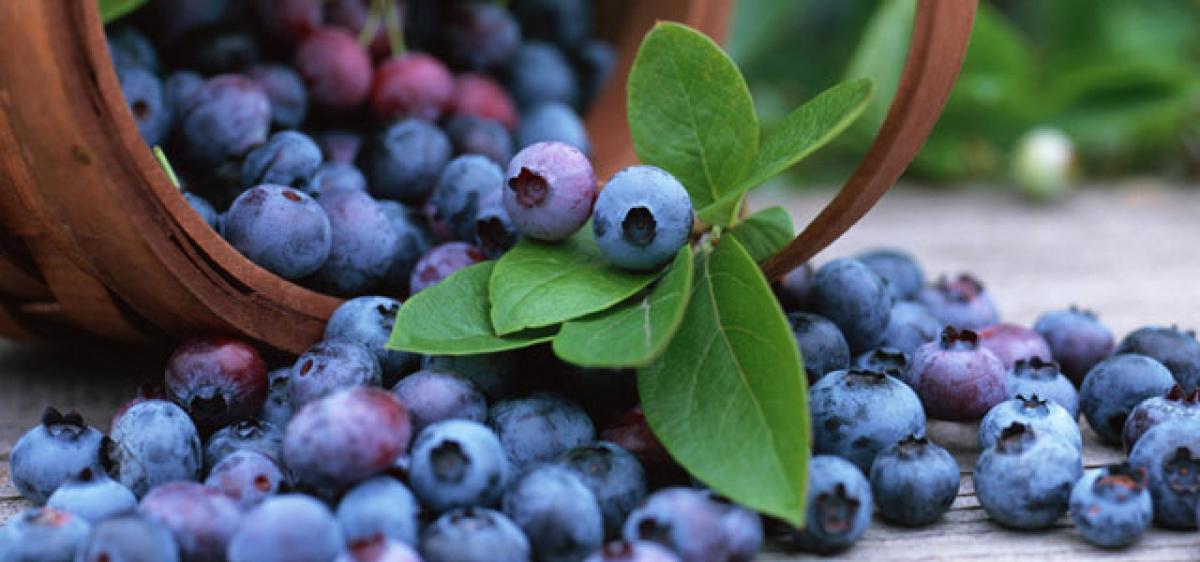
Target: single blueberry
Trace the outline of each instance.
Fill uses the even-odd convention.
[[[526,396],[506,399],[493,404],[488,414],[488,424],[497,434],[508,458],[516,469],[520,470],[542,462],[550,461],[571,448],[585,444],[595,439],[595,430],[590,418],[579,406],[559,395],[542,392]]]
[[[52,408],[46,408],[39,425],[29,430],[18,439],[11,452],[9,460],[10,475],[13,483],[21,495],[35,505],[42,505],[61,484],[84,470],[91,470],[94,474],[103,472],[101,455],[105,440],[104,435],[98,430],[85,424],[81,416],[73,411],[65,415]]]
[[[999,320],[998,312],[990,294],[979,281],[969,274],[964,273],[953,279],[943,274],[934,285],[921,290],[916,299],[924,305],[937,320],[944,325],[951,325],[961,329],[979,329],[996,324]]]
[[[522,234],[538,240],[552,242],[564,240],[579,229],[591,215],[596,196],[596,181],[591,164],[583,153],[571,146],[561,143],[537,143],[524,148],[516,154],[508,165],[503,198],[503,205],[513,223]],[[613,212],[620,211],[615,207],[624,201],[614,200]],[[668,240],[657,244],[655,248],[669,244]],[[634,178],[641,178],[643,173],[634,174]],[[648,213],[638,211],[639,218]]]
[[[288,482],[279,464],[279,460],[252,450],[242,449],[230,453],[213,466],[204,483],[208,487],[218,490],[233,500],[244,510],[249,510],[277,492]]]
[[[894,348],[910,354],[914,353],[920,346],[937,339],[939,331],[943,328],[941,323],[929,313],[925,306],[915,302],[901,301],[893,304],[887,326],[884,331],[879,345]]]
[[[595,497],[592,492],[573,471],[554,465],[541,465],[526,472],[510,486],[503,499],[503,511],[528,537],[533,554],[538,560],[548,562],[570,562],[579,560],[601,547],[604,537],[604,521]]]
[[[841,331],[849,345],[851,353],[861,353],[878,346],[889,321],[893,298],[886,284],[880,276],[861,262],[850,258],[839,258],[827,263],[818,270],[813,280],[811,295],[814,312],[832,321]]]
[[[411,491],[399,481],[389,476],[376,476],[354,486],[339,500],[335,514],[348,542],[359,541],[379,535],[409,545],[416,545],[418,536],[420,507]]]
[[[199,73],[184,69],[171,72],[163,78],[162,85],[163,98],[172,115],[174,125],[178,124],[184,111],[192,102],[192,97],[205,84],[205,78]]]
[[[450,118],[445,125],[445,131],[451,141],[455,155],[478,154],[486,157],[498,165],[506,166],[513,154],[513,141],[507,129],[499,121],[468,115],[461,115]]]
[[[47,506],[78,516],[92,524],[96,524],[104,519],[133,510],[137,505],[137,498],[128,488],[112,479],[106,474],[90,468],[85,468],[61,484],[50,496],[46,503]]]
[[[656,269],[671,260],[683,245],[687,243],[693,224],[693,211],[689,195],[681,183],[668,172],[652,166],[633,166],[620,171],[611,178],[596,198],[593,221],[593,233],[603,255],[607,261],[621,268],[646,271]]]
[[[362,192],[367,192],[366,178],[354,164],[345,162],[326,162],[319,167],[313,176],[312,181],[307,191],[310,195],[319,196],[321,192],[345,189]]]
[[[801,354],[808,379],[811,385],[830,372],[847,369],[850,364],[850,354],[849,347],[841,332],[834,323],[818,315],[804,312],[794,312],[787,315],[791,328]]]
[[[1073,306],[1068,309],[1044,313],[1036,321],[1034,328],[1049,344],[1053,358],[1061,364],[1062,371],[1076,386],[1080,385],[1088,371],[1098,363],[1110,355],[1114,346],[1113,334],[1097,318],[1096,314]]]
[[[311,190],[314,184],[313,177],[322,164],[322,156],[319,147],[308,135],[294,130],[285,130],[273,134],[266,143],[247,154],[242,166],[241,181],[242,187],[249,188],[263,184],[272,184],[290,187],[305,191]]]
[[[973,478],[977,498],[990,517],[1002,525],[1017,529],[1044,529],[1052,525],[1067,511],[1071,489],[1083,473],[1080,452],[1075,446],[1054,435],[1038,433],[1031,426],[1015,422],[1002,430],[993,447],[983,450],[976,463]]]
[[[1027,396],[1022,395],[1003,401],[996,405],[986,414],[981,422],[978,433],[978,442],[981,450],[993,447],[1005,428],[1016,422],[1028,425],[1040,435],[1056,437],[1082,451],[1082,436],[1076,421],[1060,404],[1043,399],[1035,394]]]
[[[1072,489],[1069,502],[1069,509],[1078,531],[1085,541],[1104,548],[1122,548],[1136,543],[1149,527],[1153,514],[1152,500],[1146,485],[1147,476],[1145,469],[1135,469],[1126,464],[1099,467],[1086,471]]]
[[[359,386],[380,386],[382,382],[382,371],[374,354],[361,343],[343,340],[319,342],[304,352],[293,365],[288,387],[291,406],[295,412],[309,402],[338,390]]]
[[[1163,395],[1177,383],[1169,371],[1158,361],[1148,356],[1136,354],[1116,355],[1097,364],[1087,374],[1080,389],[1080,407],[1089,424],[1105,443],[1116,445],[1121,443],[1121,435],[1130,412],[1145,399]]]
[[[1078,419],[1079,411],[1079,394],[1074,385],[1060,371],[1057,362],[1045,361],[1038,357],[1034,357],[1027,360],[1017,360],[1013,368],[1009,370],[1007,377],[1007,396],[1012,399],[1019,395],[1030,396],[1035,394],[1042,398],[1055,402],[1064,408],[1073,420]]]
[[[590,141],[582,119],[570,106],[560,102],[545,102],[531,108],[523,114],[515,135],[515,147],[522,148],[540,142],[560,142],[573,146],[585,154],[590,154]]]
[[[855,257],[883,278],[897,301],[914,299],[926,283],[924,273],[920,265],[912,255],[901,250],[888,248],[882,248],[862,252]]]
[[[1006,369],[1012,369],[1017,360],[1027,360],[1033,357],[1037,357],[1047,360],[1052,360],[1052,352],[1048,344],[1039,333],[1031,329],[1014,324],[1006,323],[1000,323],[977,330],[980,340],[980,345],[990,351],[1000,359]]]
[[[276,64],[267,64],[253,67],[246,73],[247,77],[257,83],[265,92],[270,102],[272,123],[279,128],[294,129],[302,125],[308,112],[308,92],[301,78],[292,67]]]
[[[266,141],[270,126],[270,102],[262,88],[248,79],[237,75],[221,75],[209,79],[187,99],[181,110],[178,133],[182,149],[181,162],[194,170],[207,172],[231,161],[241,158],[251,150]]]
[[[201,441],[196,427],[186,413],[175,404],[163,400],[149,399],[131,406],[114,424],[112,430],[112,443],[106,452],[107,460],[113,465],[110,474],[141,498],[152,489],[164,483],[180,480],[195,481],[200,477],[202,466]]]
[[[174,537],[184,559],[199,562],[220,562],[225,560],[226,549],[234,533],[241,527],[243,515],[237,503],[220,491],[194,482],[170,482],[152,489],[142,500],[138,510],[143,514],[160,522],[169,529]]]
[[[906,380],[917,392],[930,417],[948,420],[972,420],[982,418],[993,406],[1006,398],[1006,372],[1000,360],[989,351],[979,346],[977,334],[969,330],[959,331],[947,326],[937,341],[924,344],[913,355]]]
[[[355,108],[367,99],[373,74],[373,66],[369,55],[349,30],[331,26],[322,26],[310,32],[295,51],[294,66],[307,85],[311,102],[315,106],[330,112],[345,112]]]
[[[80,550],[75,562],[180,562],[179,549],[170,531],[158,521],[136,513],[132,513],[104,519],[95,524],[92,533]]]
[[[410,118],[396,122],[375,136],[362,152],[359,158],[359,165],[367,177],[372,194],[380,198],[394,199],[414,203],[424,200],[433,190],[444,166],[449,162],[452,149],[448,138],[438,127],[425,121]]]
[[[346,340],[359,343],[371,350],[377,359],[382,370],[382,386],[389,387],[414,368],[418,358],[409,353],[387,349],[386,344],[390,336],[398,312],[402,303],[396,299],[380,296],[365,296],[347,300],[337,308],[327,324],[324,335],[326,340]]]
[[[605,536],[612,538],[620,536],[622,524],[629,515],[643,500],[647,491],[646,477],[640,462],[630,452],[615,444],[603,441],[598,441],[571,449],[561,455],[555,462],[575,473],[592,492],[603,516]]]
[[[50,507],[27,508],[14,516],[8,524],[0,528],[0,554],[5,562],[74,562],[88,540],[91,525],[84,519]]]
[[[493,506],[498,503],[508,483],[510,468],[499,440],[493,432],[479,423],[466,420],[453,419],[435,423],[426,427],[418,436],[411,450],[410,459],[409,479],[413,490],[425,506],[437,514],[456,507],[479,506]]]
[[[335,190],[321,193],[317,201],[328,217],[331,226],[332,242],[328,257],[309,279],[318,287],[333,294],[346,296],[368,292],[378,287],[383,280],[394,258],[399,241],[396,232],[391,227],[391,222],[381,206],[367,193],[350,190]]]
[[[440,44],[447,59],[455,67],[473,70],[497,70],[503,68],[513,57],[521,43],[521,28],[509,10],[502,6],[484,3],[466,3],[453,5],[446,15]]]
[[[873,461],[878,452],[908,435],[924,435],[926,419],[920,400],[914,391],[898,379],[879,372],[853,370],[836,371],[819,380],[809,389],[809,404],[812,420],[814,453],[840,456],[855,464],[865,474],[869,473]]]
[[[482,156],[476,155],[460,156],[449,162],[442,172],[430,199],[437,213],[436,217],[447,223],[457,239],[471,242],[475,240],[475,223],[482,201],[494,193],[500,192],[504,181],[504,173],[499,166]]]
[[[345,542],[343,535],[333,515],[325,505],[313,498],[298,494],[284,494],[267,499],[245,515],[239,529],[231,539],[227,553],[228,562],[330,562],[344,549]]]
[[[128,25],[120,25],[106,30],[107,36],[107,46],[115,68],[138,67],[152,73],[157,73],[159,69],[159,59],[158,54],[150,40],[134,26]]]
[[[880,451],[871,467],[870,480],[872,495],[881,515],[891,521],[908,526],[924,526],[936,522],[949,510],[958,493],[960,482],[958,464],[948,451],[923,437],[909,436]]]
[[[716,501],[710,493],[692,488],[671,487],[660,490],[647,497],[643,504],[633,511],[625,522],[623,528],[623,539],[630,542],[639,542],[643,541],[657,543],[671,550],[684,562],[700,562],[716,560],[736,560],[732,557],[733,541],[725,533],[727,526],[725,519],[728,505]]]
[[[246,450],[260,453],[278,462],[281,458],[283,431],[281,427],[270,422],[253,418],[247,418],[224,427],[212,434],[205,443],[204,463],[206,470],[211,470],[226,457],[237,451]]]
[[[1114,353],[1137,353],[1156,359],[1169,370],[1184,390],[1189,392],[1200,385],[1200,342],[1196,338],[1195,331],[1181,331],[1175,326],[1168,327],[1143,327],[1127,335],[1118,345]]]
[[[507,85],[510,93],[520,107],[529,108],[545,102],[559,102],[573,107],[579,101],[579,87],[574,73],[563,53],[553,45],[537,41],[528,41],[521,45],[510,62],[507,75]]]
[[[494,510],[477,507],[467,507],[453,510],[444,514],[423,530],[420,545],[420,552],[426,562],[527,562],[532,559],[529,541],[518,526],[504,515]]]
[[[161,84],[157,77],[146,69],[135,66],[118,67],[118,76],[123,95],[144,141],[150,146],[162,144],[171,126],[172,118],[171,108],[165,100]]]
[[[1164,422],[1150,429],[1134,445],[1129,457],[1130,466],[1147,472],[1147,485],[1152,496],[1155,522],[1167,528],[1188,530],[1197,528],[1197,509],[1200,490],[1200,436],[1197,432],[1194,419],[1176,419]]]
[[[187,340],[178,346],[169,358],[164,378],[164,388],[167,396],[189,414],[202,434],[207,435],[218,428],[254,414],[262,407],[267,393],[267,366],[255,348],[244,341],[226,337],[199,337]]]
[[[418,433],[426,427],[436,422],[451,419],[463,419],[481,423],[487,419],[487,403],[482,393],[468,380],[456,374],[424,370],[405,376],[391,390],[405,405],[412,419],[414,432]]]

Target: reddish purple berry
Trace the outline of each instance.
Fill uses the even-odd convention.
[[[955,278],[942,275],[935,285],[922,289],[916,299],[926,306],[936,319],[944,325],[954,326],[960,329],[980,329],[997,323],[999,319],[998,312],[990,294],[979,281],[969,274],[964,273]]]
[[[1006,399],[1006,372],[1001,362],[994,354],[980,346],[977,333],[969,330],[960,331],[948,326],[943,331],[939,340],[924,345],[915,352],[909,372],[908,381],[916,390],[930,417],[948,420],[974,420],[982,418],[992,407]]]
[[[185,559],[198,562],[223,562],[228,543],[240,526],[242,514],[237,504],[221,492],[198,483],[181,481],[168,483],[156,488],[144,497],[139,508],[142,513],[162,523],[171,531]]]
[[[369,93],[373,71],[369,55],[359,44],[352,34],[340,28],[326,26],[314,30],[299,46],[295,55],[295,66],[308,85],[311,98],[317,106],[333,111],[343,111],[352,109],[365,101]]]
[[[456,374],[425,370],[421,370],[401,379],[392,389],[392,393],[397,396],[409,411],[415,433],[419,433],[423,428],[433,423],[448,419],[465,419],[481,423],[486,420],[487,404],[483,394],[468,380]]]
[[[580,228],[591,215],[596,196],[596,180],[590,163],[585,155],[577,149],[562,143],[534,143],[518,152],[508,166],[503,199],[504,207],[517,229],[530,238],[551,242],[564,240]]]
[[[254,6],[259,27],[270,41],[291,47],[297,44],[321,25],[323,17],[321,0],[254,0]]]
[[[206,433],[256,413],[263,406],[267,391],[267,366],[256,350],[247,343],[227,337],[204,337],[186,341],[176,349],[168,361],[165,377],[165,387],[168,395],[191,416],[200,430]]]
[[[225,457],[213,467],[204,484],[223,493],[234,501],[243,509],[249,509],[260,503],[269,496],[277,493],[286,481],[284,474],[275,460],[258,452],[250,450],[238,450]]]
[[[977,332],[980,339],[980,345],[992,352],[1000,359],[1006,369],[1012,369],[1017,360],[1026,359],[1037,357],[1048,361],[1052,359],[1052,353],[1048,344],[1037,331],[1018,325],[1009,323],[1000,323],[982,329]]]
[[[385,61],[376,68],[369,98],[370,107],[375,116],[383,120],[391,120],[408,117],[436,122],[450,105],[454,92],[454,78],[447,68],[437,59],[424,53],[410,53],[403,56]]]
[[[1133,408],[1125,422],[1122,434],[1122,443],[1126,452],[1131,451],[1138,440],[1153,427],[1169,420],[1178,419],[1185,419],[1195,423],[1200,423],[1200,389],[1185,394],[1184,390],[1179,385],[1175,385],[1163,395],[1147,398]]]
[[[451,104],[451,115],[468,115],[498,121],[511,131],[515,129],[518,121],[518,115],[515,104],[506,91],[492,79],[482,74],[464,73],[457,77],[455,85],[455,94]]]
[[[412,271],[410,282],[410,294],[414,294],[440,282],[459,270],[487,259],[480,250],[473,245],[463,242],[448,242],[435,247],[430,250],[418,260]]]

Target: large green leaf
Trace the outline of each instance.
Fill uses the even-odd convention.
[[[765,209],[752,215],[729,231],[729,234],[736,238],[748,252],[753,260],[760,263],[775,254],[789,243],[793,237],[793,226],[791,218],[785,209],[777,206]]]
[[[145,4],[147,0],[98,0],[99,4],[102,21],[107,24],[129,13]]]
[[[616,368],[644,366],[661,355],[680,325],[691,291],[693,272],[693,254],[689,245],[684,245],[677,254],[667,273],[647,294],[637,297],[618,306],[591,316],[566,322],[553,341],[553,349],[560,358],[571,363],[587,367],[603,367]]]
[[[499,335],[511,334],[525,329],[549,326],[605,310],[627,299],[646,287],[656,278],[657,273],[633,272],[619,269],[607,263],[595,242],[590,223],[568,239],[558,244],[549,244],[523,239],[497,262],[489,286],[492,324]]]
[[[673,457],[701,481],[741,504],[800,526],[804,518],[810,433],[805,376],[793,334],[768,284],[746,250],[732,237],[722,238],[714,251],[702,253],[697,259],[694,287],[682,326],[661,358],[639,372],[639,391],[648,424]]]
[[[729,200],[722,208],[708,209],[710,205],[738,190],[758,150],[758,124],[749,90],[737,67],[710,38],[683,25],[663,22],[656,25],[643,40],[628,79],[628,118],[635,151],[643,163],[660,167],[675,175],[686,187],[701,218],[710,223],[728,226],[735,222],[739,198]]]
[[[489,317],[489,305],[487,297],[488,282],[496,265],[494,261],[486,261],[461,270],[443,281],[414,295],[401,307],[388,344],[388,348],[424,354],[453,355],[488,353],[519,348],[551,340],[556,330],[548,328],[526,331],[503,337],[495,335]]]

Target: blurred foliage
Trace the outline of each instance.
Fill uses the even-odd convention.
[[[909,172],[911,178],[929,183],[1004,179],[1017,139],[1035,127],[1062,129],[1076,145],[1084,175],[1096,178],[1150,173],[1176,178],[1200,176],[1200,0],[992,0],[981,3],[964,67],[941,120]],[[865,151],[883,119],[904,63],[916,0],[874,0],[804,1],[740,0],[728,49],[745,71],[766,127],[783,112],[841,79],[870,75],[877,85],[876,96],[858,124],[798,172],[809,182],[842,181]]]

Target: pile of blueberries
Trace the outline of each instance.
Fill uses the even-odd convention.
[[[590,0],[518,0],[511,3],[430,0],[384,1],[399,8],[405,51],[393,53],[387,27],[367,0],[154,0],[109,30],[109,47],[127,103],[147,144],[164,146],[194,209],[240,253],[276,275],[332,295],[410,294],[461,265],[500,255],[520,236],[500,199],[501,185],[513,154],[532,145],[555,142],[587,155],[591,149],[579,112],[594,100],[616,63],[612,47],[592,37],[593,6]],[[546,161],[554,155],[528,155],[526,159]]]

